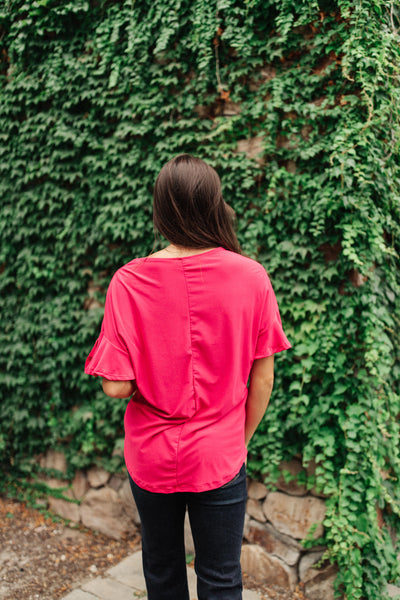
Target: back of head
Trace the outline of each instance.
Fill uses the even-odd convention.
[[[166,163],[160,172],[155,183],[153,209],[153,218],[155,229],[161,233],[167,240],[176,245],[195,248],[206,248],[212,246],[221,246],[233,251],[240,253],[240,247],[234,229],[235,219],[234,210],[225,203],[222,196],[220,180],[216,171],[202,160],[187,154],[177,156]]]

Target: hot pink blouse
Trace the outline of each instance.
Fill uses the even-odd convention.
[[[255,261],[219,247],[197,255],[178,258],[145,257],[133,260],[116,272],[108,289],[101,333],[86,362],[85,373],[113,380],[136,380],[138,390],[128,403],[125,415],[125,459],[128,471],[139,486],[149,491],[167,493],[182,491],[199,492],[216,488],[226,483],[237,474],[246,457],[244,438],[245,410],[248,377],[254,360],[291,348],[283,331],[277,303],[270,281],[263,267]]]

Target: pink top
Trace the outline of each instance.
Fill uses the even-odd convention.
[[[149,257],[136,259],[119,269],[113,277],[108,289],[101,333],[86,362],[85,373],[113,380],[136,380],[138,390],[129,402],[125,413],[125,460],[129,473],[139,486],[149,491],[167,493],[182,491],[198,492],[216,488],[226,483],[237,474],[246,457],[244,438],[245,410],[248,377],[254,360],[291,348],[283,330],[275,296],[265,269],[255,261],[220,247],[200,254],[178,258]]]

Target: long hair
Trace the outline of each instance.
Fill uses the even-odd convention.
[[[212,246],[220,246],[240,254],[241,250],[235,231],[235,214],[232,208],[223,200],[219,176],[213,168],[200,159],[187,154],[181,154],[167,162],[161,170],[155,184],[153,199],[153,216],[154,228],[170,242],[177,245],[194,248],[206,248]]]

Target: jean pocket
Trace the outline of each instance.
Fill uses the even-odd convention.
[[[240,470],[237,474],[237,475],[232,478],[234,479],[232,479],[225,484],[220,487],[219,489],[223,489],[228,487],[238,480],[241,474],[242,474],[243,468],[245,468],[245,464],[243,464]]]

